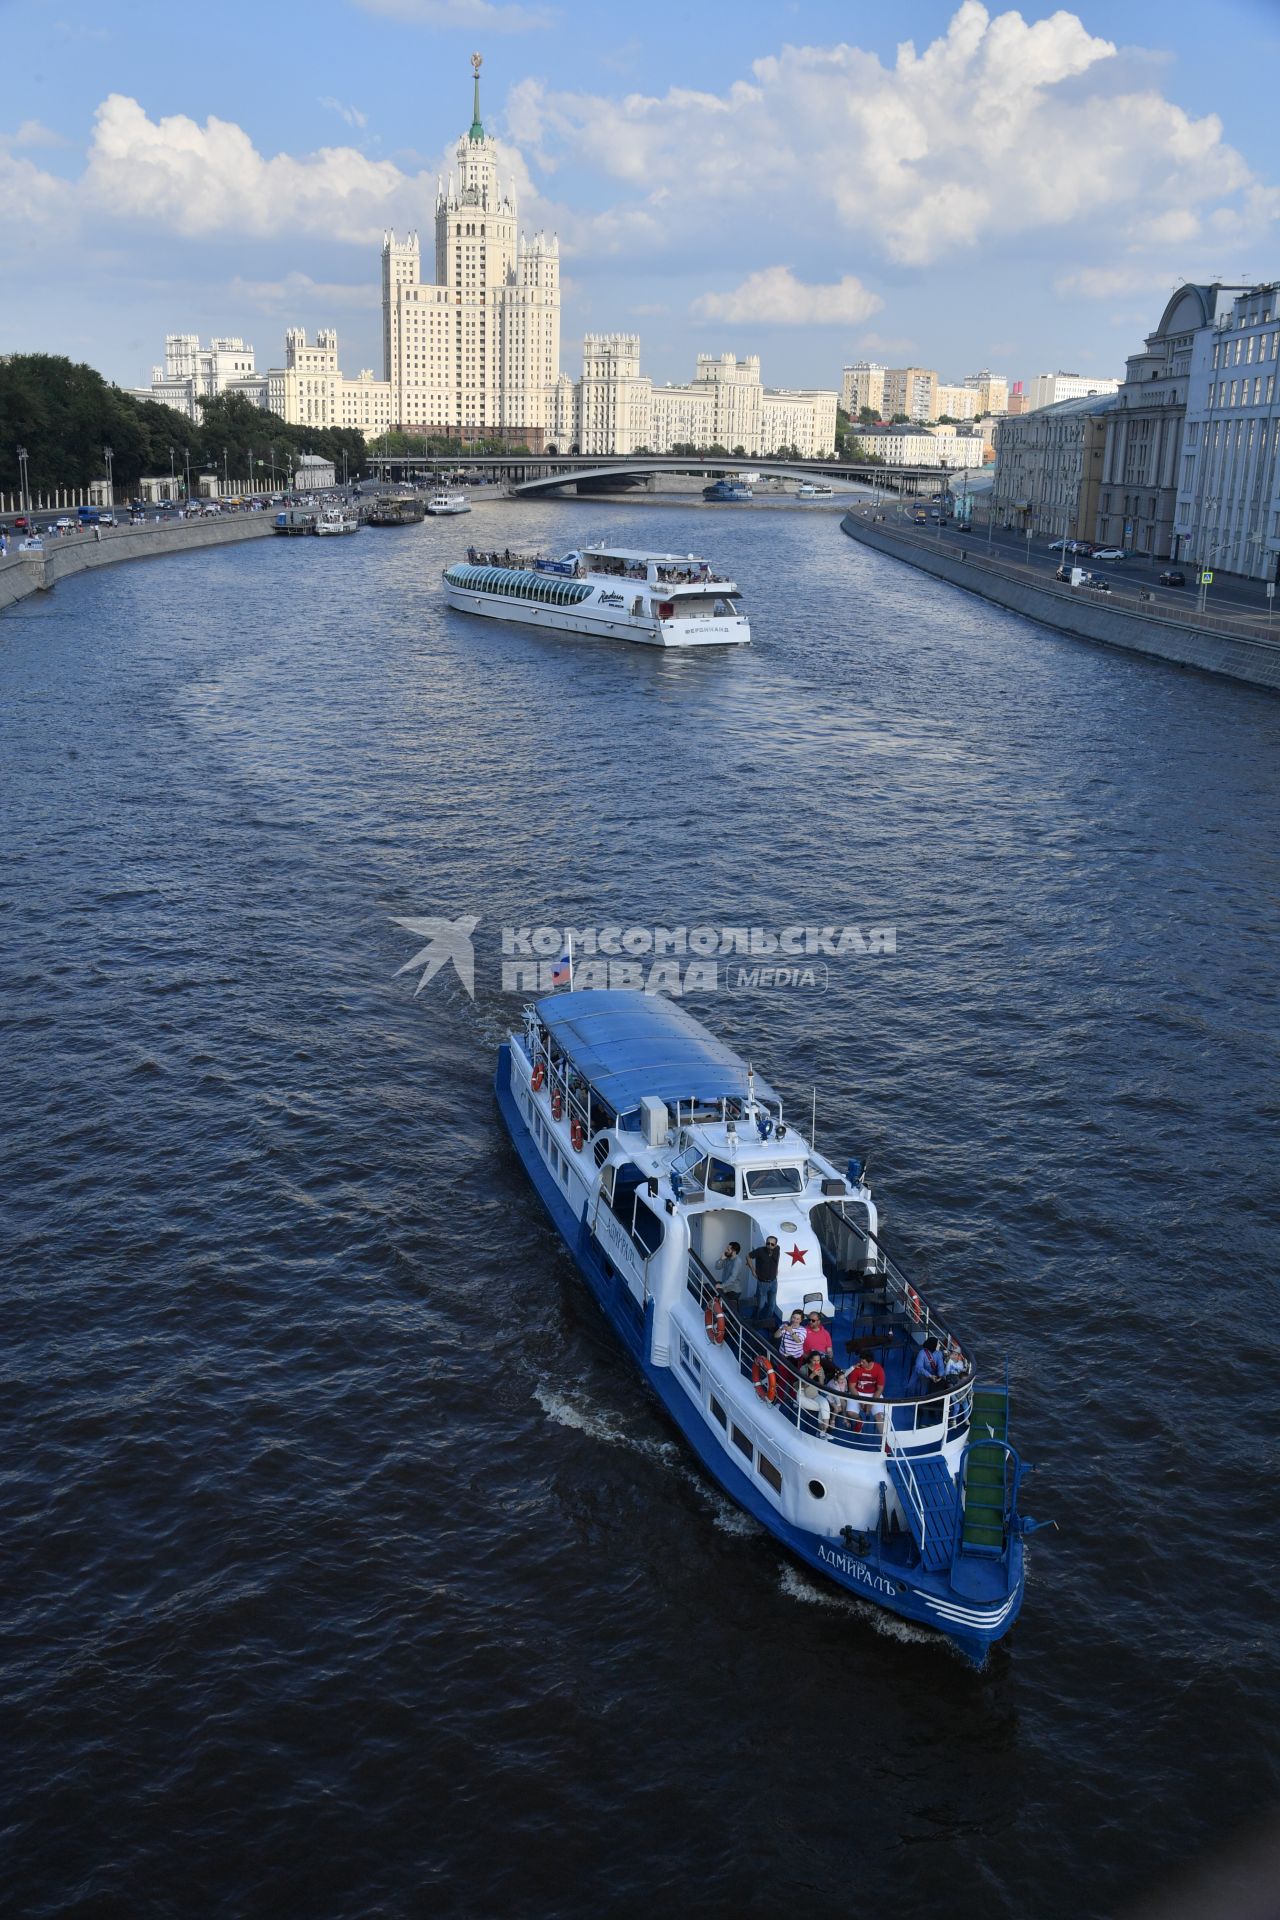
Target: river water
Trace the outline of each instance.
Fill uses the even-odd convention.
[[[6,1911],[28,1915],[628,1915],[780,1908],[1001,1916],[1113,1915],[1199,1857],[1226,1858],[1277,1800],[1276,1415],[1269,1302],[1274,1234],[1278,702],[1259,693],[1072,643],[850,543],[833,514],[539,503],[336,542],[268,541],[83,576],[0,620],[5,1175],[1,1197]],[[503,926],[893,926],[897,951],[832,959],[814,988],[720,992],[693,1010],[756,1060],[832,1152],[868,1151],[891,1242],[991,1367],[1011,1367],[1015,1439],[1037,1466],[1024,1504],[1058,1526],[1034,1538],[1023,1620],[979,1676],[943,1646],[815,1583],[709,1487],[612,1345],[505,1143],[490,1094],[495,1047],[521,1002],[501,985]],[[750,650],[667,656],[473,620],[443,607],[438,570],[468,540],[561,549],[594,537],[704,551],[742,583],[755,626]],[[478,916],[474,1003],[447,969],[415,997],[405,916]]]

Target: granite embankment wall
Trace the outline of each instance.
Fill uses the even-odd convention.
[[[1197,626],[1192,621],[1147,610],[1129,610],[1078,589],[1019,576],[1020,570],[970,557],[886,530],[885,524],[849,512],[840,523],[843,531],[872,548],[1074,637],[1280,692],[1280,643]]]
[[[137,527],[104,528],[99,542],[90,531],[46,540],[43,553],[18,553],[12,550],[0,564],[0,610],[29,594],[49,588],[67,576],[89,568],[268,536],[274,532],[273,515],[243,514],[216,521],[170,522]]]

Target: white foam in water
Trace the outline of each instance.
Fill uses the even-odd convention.
[[[853,1615],[885,1636],[906,1644],[937,1646],[941,1636],[908,1622],[884,1609],[869,1605],[834,1587],[812,1581],[794,1565],[784,1564],[780,1570],[780,1587],[788,1597],[807,1604],[826,1607]]]
[[[546,1414],[557,1423],[613,1445],[623,1446],[646,1457],[669,1463],[678,1458],[679,1450],[673,1442],[656,1440],[638,1436],[621,1424],[622,1416],[607,1411],[581,1399],[575,1399],[540,1384],[534,1390],[536,1400]]]

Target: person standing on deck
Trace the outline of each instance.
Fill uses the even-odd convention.
[[[757,1284],[757,1323],[776,1316],[776,1295],[780,1248],[776,1236],[768,1235],[763,1246],[754,1249],[747,1258]]]

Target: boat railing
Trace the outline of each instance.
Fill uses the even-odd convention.
[[[798,1368],[781,1356],[767,1334],[747,1324],[724,1296],[714,1276],[693,1249],[689,1249],[686,1287],[702,1312],[709,1341],[731,1352],[743,1377],[751,1380],[761,1399],[799,1431],[853,1451],[883,1453],[909,1446],[912,1453],[934,1453],[969,1429],[972,1403],[972,1384],[969,1380],[931,1397],[869,1400],[833,1392],[803,1379]],[[773,1372],[773,1400],[769,1401],[769,1372]],[[723,1315],[724,1342],[717,1335]],[[823,1419],[823,1401],[831,1412]]]
[[[932,1334],[945,1346],[951,1337],[945,1325],[888,1253],[880,1239],[846,1212],[844,1200],[829,1199],[812,1209],[810,1219],[821,1244],[842,1269],[860,1272],[864,1283],[873,1279],[884,1294],[887,1306],[900,1312],[921,1343]],[[849,1258],[849,1249],[826,1245],[823,1234],[824,1212],[828,1219],[838,1220],[842,1228],[861,1252],[861,1259]]]

